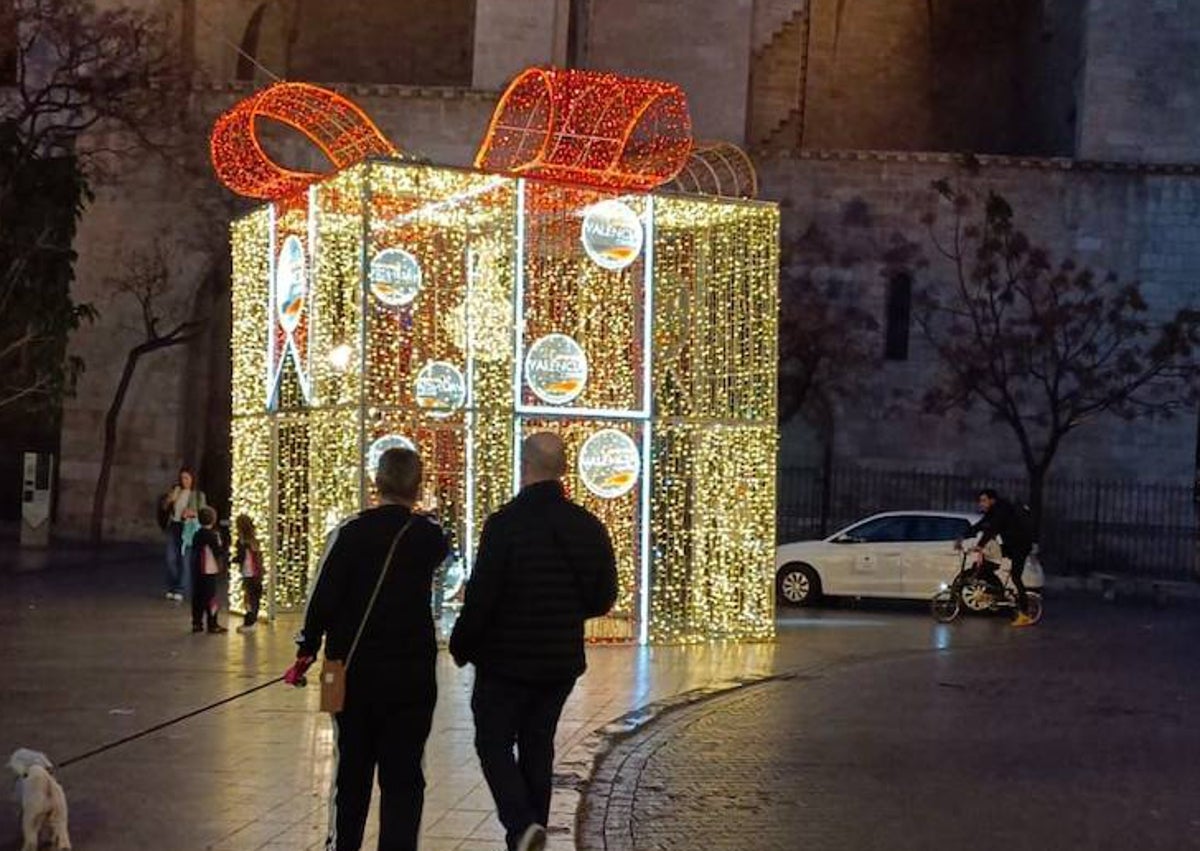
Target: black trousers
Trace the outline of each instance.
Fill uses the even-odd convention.
[[[193,586],[191,603],[193,628],[198,628],[206,625],[208,629],[214,629],[218,625],[216,600],[217,594],[217,575],[193,571]]]
[[[546,825],[549,817],[552,787],[555,733],[564,704],[574,685],[574,681],[550,684],[527,684],[487,675],[477,671],[471,704],[476,728],[475,744],[484,776],[497,806],[498,816],[506,831],[508,849],[515,849],[520,837],[531,824]]]
[[[376,698],[355,699],[358,695],[348,693],[346,709],[333,717],[336,765],[330,803],[330,821],[325,851],[357,851],[361,848],[376,770],[381,791],[378,851],[417,851],[425,785],[422,767],[423,752],[431,727],[436,694],[435,690],[416,699],[390,699],[382,695]]]
[[[1025,613],[1027,606],[1027,593],[1022,578],[1025,564],[1030,552],[1026,551],[1008,553],[1011,563],[1011,579],[1017,592],[1017,602],[1018,612]]]
[[[243,577],[242,585],[246,606],[246,610],[243,620],[243,626],[249,626],[254,625],[258,618],[263,590],[263,582],[261,578],[249,578]]]

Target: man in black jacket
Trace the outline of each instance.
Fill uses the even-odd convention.
[[[359,851],[377,765],[381,791],[379,851],[413,851],[417,849],[425,783],[421,763],[436,700],[435,662],[437,650],[430,604],[433,573],[447,553],[446,540],[438,524],[412,512],[423,474],[419,456],[409,449],[397,448],[383,452],[375,479],[381,503],[346,520],[330,534],[310,595],[302,631],[297,637],[297,661],[285,678],[295,684],[319,652],[324,637],[326,658],[345,661],[347,667],[344,711],[333,715],[336,752],[326,851]],[[361,625],[361,635],[351,657],[347,658]],[[394,553],[380,581],[394,543]],[[377,587],[374,605],[366,616]]]
[[[584,648],[584,620],[608,613],[618,593],[615,560],[608,532],[596,517],[567,498],[560,480],[567,470],[563,442],[552,433],[534,433],[522,445],[522,491],[486,521],[461,612],[450,641],[450,650],[459,667],[472,662],[476,669],[472,706],[476,728],[475,746],[511,850],[538,851],[544,847],[550,806],[555,731],[566,700],[586,666]]]
[[[1004,499],[994,489],[983,489],[978,496],[978,505],[984,516],[970,530],[970,534],[983,533],[976,546],[981,549],[994,538],[999,537],[1003,555],[1009,559],[1011,564],[1011,578],[1017,592],[1017,616],[1013,622],[1014,626],[1023,627],[1035,623],[1026,614],[1027,595],[1022,576],[1026,561],[1032,551],[1034,540],[1030,521],[1023,509]]]

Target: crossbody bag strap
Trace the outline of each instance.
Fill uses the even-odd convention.
[[[347,671],[372,611],[399,542],[412,524],[414,518],[410,517],[409,519],[393,539],[384,563],[370,599],[345,660],[345,667]]]

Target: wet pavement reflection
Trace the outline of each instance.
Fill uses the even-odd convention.
[[[160,568],[154,557],[96,563],[83,559],[23,573],[0,568],[0,640],[6,667],[0,714],[0,755],[22,745],[45,751],[59,762],[270,680],[290,663],[298,617],[289,614],[249,635],[192,635],[186,608],[159,598]],[[323,842],[332,747],[329,720],[318,712],[316,689],[294,690],[279,684],[65,768],[60,775],[69,797],[75,846],[89,851],[317,849]],[[560,763],[587,761],[587,737],[610,721],[646,704],[713,684],[874,656],[981,645],[1013,640],[1003,624],[981,622],[956,630],[934,624],[922,607],[883,607],[875,609],[834,609],[780,616],[780,639],[776,643],[659,647],[596,646],[589,649],[589,668],[566,707],[558,736]],[[457,669],[443,651],[438,660],[439,700],[426,758],[428,780],[422,849],[501,849],[502,834],[475,759],[469,703],[471,671]],[[554,795],[551,850],[571,849],[578,792],[560,788]],[[0,830],[0,849],[15,846],[16,825]]]

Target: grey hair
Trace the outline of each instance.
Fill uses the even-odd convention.
[[[422,479],[423,465],[419,455],[414,450],[402,447],[394,447],[383,452],[379,460],[374,482],[381,496],[391,499],[417,500]]]

